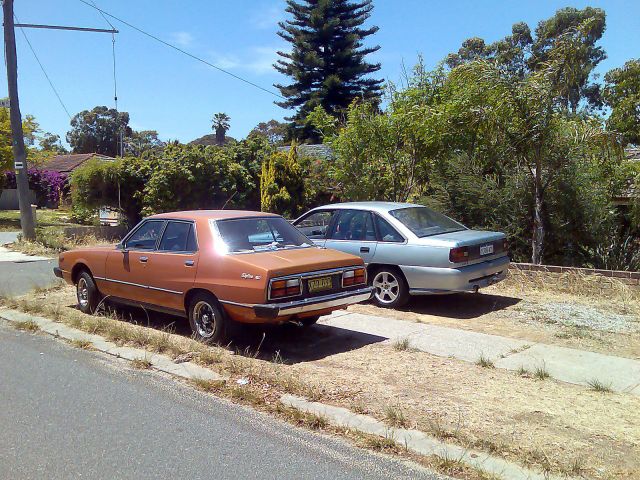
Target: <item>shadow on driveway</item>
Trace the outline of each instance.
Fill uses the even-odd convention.
[[[240,355],[254,357],[267,361],[276,361],[291,364],[312,361],[361,348],[365,346],[387,340],[386,337],[357,332],[342,328],[319,324],[305,328],[293,324],[275,325],[248,325],[241,325],[228,348]],[[123,321],[173,333],[187,337],[191,337],[191,330],[187,319],[140,308],[110,304],[109,306]],[[74,305],[69,308],[78,308]]]
[[[414,296],[408,305],[400,310],[414,313],[461,319],[471,319],[510,307],[519,303],[522,299],[507,296],[477,293],[478,294],[460,293],[446,295]]]

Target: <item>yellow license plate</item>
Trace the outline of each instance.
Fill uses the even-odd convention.
[[[332,277],[328,276],[329,277],[323,277],[311,279],[308,280],[308,292],[312,293],[331,289],[333,285]]]

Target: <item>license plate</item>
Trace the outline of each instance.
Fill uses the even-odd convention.
[[[333,285],[332,277],[328,276],[327,277],[323,277],[311,279],[308,280],[308,292],[312,293],[331,289]]]
[[[480,255],[482,256],[486,255],[491,254],[495,251],[494,250],[493,244],[490,244],[486,245],[480,246]]]

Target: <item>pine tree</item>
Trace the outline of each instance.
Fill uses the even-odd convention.
[[[363,40],[378,31],[378,27],[363,28],[363,24],[370,16],[373,8],[372,0],[351,1],[347,0],[287,0],[287,11],[293,18],[279,24],[281,30],[277,34],[292,45],[291,52],[277,52],[281,57],[274,66],[281,73],[293,79],[289,85],[275,85],[287,100],[277,103],[281,107],[298,110],[295,115],[287,120],[294,120],[294,136],[305,138],[312,136],[312,129],[305,125],[305,118],[314,108],[320,105],[329,113],[337,115],[356,98],[378,101],[382,90],[382,81],[368,76],[380,69],[380,63],[372,64],[365,61],[367,55],[378,50],[380,46],[364,47]]]

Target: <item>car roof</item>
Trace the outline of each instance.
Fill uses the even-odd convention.
[[[325,205],[317,208],[324,209],[346,209],[369,210],[380,212],[386,212],[402,208],[419,207],[424,207],[421,205],[406,203],[395,202],[375,201],[368,201],[364,202],[348,202]]]
[[[225,219],[243,218],[252,217],[279,217],[279,215],[269,213],[252,211],[238,210],[193,210],[191,211],[186,211],[170,212],[153,215],[147,218],[154,219],[159,219],[168,218],[180,220],[214,219],[212,220]]]

